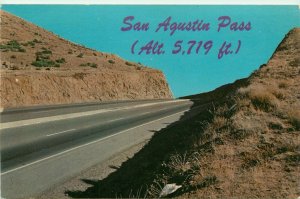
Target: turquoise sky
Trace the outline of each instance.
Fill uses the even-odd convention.
[[[123,58],[162,70],[165,74],[173,92],[176,97],[199,93],[211,90],[222,85],[247,76],[262,64],[266,63],[279,43],[287,32],[294,27],[300,27],[300,14],[297,6],[136,6],[66,5],[3,5],[2,9],[55,33],[69,40],[97,50],[117,54]],[[210,24],[210,31],[204,31],[186,32],[177,31],[171,37],[169,31],[161,31],[155,32],[157,25],[165,20],[169,16],[173,17],[171,22],[184,22],[200,20]],[[139,40],[137,47],[140,47],[152,40],[163,42],[165,53],[160,55],[132,54],[130,49],[135,40]],[[232,31],[227,27],[218,32],[219,16],[229,16],[232,22],[244,23],[251,22],[251,31]],[[123,20],[127,16],[135,16],[134,22],[149,22],[149,31],[130,31],[122,32]],[[205,42],[209,40],[214,41],[211,49],[205,56],[203,45],[196,54],[196,45],[188,56],[188,44],[191,40]],[[218,52],[224,41],[232,43],[233,53],[223,57],[218,60]],[[182,50],[177,54],[172,54],[175,42],[182,39]],[[238,40],[242,41],[238,54],[234,53],[237,48]]]

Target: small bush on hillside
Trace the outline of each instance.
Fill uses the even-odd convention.
[[[134,64],[130,62],[127,62],[126,60],[125,64],[129,66],[134,66]]]
[[[38,60],[40,61],[35,61],[31,63],[33,66],[40,67],[50,67],[55,66],[56,68],[55,63],[56,62],[49,60]]]
[[[44,50],[40,53],[45,54],[52,54],[52,51],[48,49]]]
[[[108,60],[109,63],[114,64],[116,62],[113,60]]]
[[[265,111],[269,111],[274,107],[276,106],[274,102],[275,102],[276,98],[275,100],[275,96],[268,92],[255,91],[253,91],[249,93],[249,97],[250,97],[253,104],[256,108],[261,109]]]
[[[294,127],[296,130],[300,130],[300,110],[295,109],[291,109],[289,110],[288,111],[288,116],[291,123]]]
[[[83,63],[79,65],[83,67],[84,67],[88,66],[93,68],[97,68],[98,65],[94,63]]]
[[[89,63],[83,63],[78,66],[84,67],[88,66]]]
[[[278,87],[282,89],[287,88],[289,84],[288,83],[287,81],[280,81],[278,85]]]
[[[298,58],[294,59],[294,60],[289,62],[289,65],[293,67],[299,67],[300,65],[300,59]]]
[[[86,74],[84,73],[76,73],[72,76],[76,79],[81,79],[82,80]]]
[[[43,42],[36,39],[35,39],[33,40],[32,41],[32,42],[37,43],[41,43]]]
[[[17,66],[13,66],[9,69],[14,70],[19,70],[21,69]]]
[[[0,50],[5,51],[20,52],[25,52],[26,50],[22,48],[19,42],[15,40],[13,40],[8,42],[6,43],[8,44],[1,44],[0,46]]]
[[[249,97],[254,107],[261,110],[265,111],[269,111],[276,107],[277,107],[277,100],[275,96],[269,91],[270,89],[260,86],[251,86],[253,87],[248,87],[239,89],[239,93],[248,97]]]
[[[77,55],[77,57],[82,58],[84,54],[83,53],[79,53],[81,54]]]
[[[280,45],[277,50],[279,51],[283,51],[288,50],[287,46],[283,45]]]
[[[59,63],[66,63],[65,59],[63,58],[59,58],[61,59],[57,59],[56,62]]]
[[[36,57],[36,61],[46,60],[50,59],[50,56],[46,55],[40,55]]]
[[[97,64],[93,63],[90,65],[90,67],[95,68],[97,68]]]

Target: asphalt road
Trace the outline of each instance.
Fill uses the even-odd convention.
[[[170,100],[168,101],[160,100],[146,101],[129,101],[108,103],[90,104],[83,104],[56,106],[48,106],[6,110],[1,113],[1,121],[0,132],[1,144],[0,148],[1,152],[1,197],[9,198],[34,197],[50,187],[62,181],[75,175],[81,171],[101,162],[118,153],[136,144],[151,138],[154,132],[178,120],[183,116],[185,112],[191,109],[193,102],[186,100]]]

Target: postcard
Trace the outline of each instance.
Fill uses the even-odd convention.
[[[299,198],[300,140],[300,8],[295,1],[238,2],[234,1],[189,1],[184,2],[170,1],[80,1],[32,1],[4,0],[0,10],[1,21],[0,52],[1,74],[0,78],[1,198],[174,198]]]

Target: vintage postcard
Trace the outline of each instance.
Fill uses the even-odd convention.
[[[1,198],[8,198],[183,198],[288,198],[295,199],[300,197],[299,181],[300,165],[300,12],[298,2],[293,0],[243,1],[227,1],[215,0],[207,1],[189,0],[182,2],[168,0],[160,1],[79,0],[75,1],[3,0],[0,11],[0,73]]]

